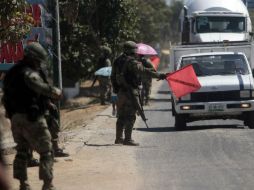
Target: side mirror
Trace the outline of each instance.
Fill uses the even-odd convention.
[[[254,69],[252,69],[252,75],[254,79]]]
[[[252,38],[254,34],[254,32],[249,32],[249,34]]]

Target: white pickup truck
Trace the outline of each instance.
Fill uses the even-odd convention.
[[[243,120],[245,125],[246,125],[250,128],[254,128],[254,85],[252,71],[247,58],[244,53],[224,52],[209,52],[205,53],[190,54],[181,56],[177,65],[177,69],[187,65],[192,64],[202,88],[197,91],[187,95],[178,99],[172,95],[172,112],[175,117],[175,126],[176,130],[182,130],[186,128],[186,123],[198,120],[215,119],[236,119]]]

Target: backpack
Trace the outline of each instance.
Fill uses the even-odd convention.
[[[138,86],[140,83],[140,77],[138,76],[136,76],[136,74],[128,70],[128,64],[133,61],[135,61],[136,60],[132,57],[122,54],[122,55],[118,57],[115,61],[113,65],[115,72],[115,82],[118,89],[121,88],[138,88]]]

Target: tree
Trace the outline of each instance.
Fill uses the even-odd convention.
[[[62,10],[61,15],[61,39],[63,59],[62,63],[63,78],[64,76],[63,82],[70,80],[75,82],[83,77],[89,76],[95,72],[97,59],[99,52],[99,47],[102,45],[107,45],[112,48],[114,57],[119,52],[119,48],[122,42],[129,39],[134,40],[136,37],[138,31],[137,26],[137,5],[135,0],[109,0],[105,1],[101,0],[80,0],[78,4],[78,14],[76,20],[71,22],[67,18],[71,16],[65,11],[71,1],[62,0],[60,5]]]
[[[180,41],[179,28],[179,19],[180,13],[183,7],[183,2],[181,1],[173,0],[171,3],[170,10],[169,21],[170,25],[169,34],[170,42],[171,40],[174,44],[175,43]]]
[[[139,20],[139,40],[144,42],[153,44],[154,43],[159,43],[168,42],[169,40],[173,41],[177,41],[179,40],[177,28],[178,28],[178,19],[180,11],[183,5],[181,1],[172,1],[171,6],[167,5],[164,0],[137,0],[139,5],[139,16],[138,14]]]
[[[112,59],[120,52],[122,43],[127,40],[132,40],[138,42],[142,41],[153,45],[156,43],[163,43],[179,39],[176,29],[178,24],[178,15],[182,6],[181,2],[177,1],[173,1],[172,6],[167,6],[164,0],[78,0],[60,0],[61,34],[62,62],[63,80],[64,84],[68,80],[75,82],[82,78],[88,77],[92,75],[96,69],[97,58],[100,52],[99,51],[101,45],[108,45],[113,51]]]
[[[16,42],[23,38],[26,34],[30,32],[32,24],[33,24],[33,19],[31,15],[26,13],[25,11],[27,4],[25,0],[1,0],[0,5],[0,41],[3,41],[1,42],[7,41]]]

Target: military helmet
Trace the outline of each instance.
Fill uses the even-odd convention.
[[[30,58],[34,60],[42,62],[46,62],[47,60],[47,53],[45,49],[38,43],[37,42],[33,42],[31,43],[30,43],[25,47],[24,52],[24,56],[28,58]]]
[[[105,52],[106,55],[110,55],[112,52],[111,48],[110,48],[107,46],[100,46],[100,48],[104,54]]]
[[[131,41],[126,41],[123,46],[123,49],[124,53],[129,54],[135,54],[137,49],[137,44],[135,42]]]

